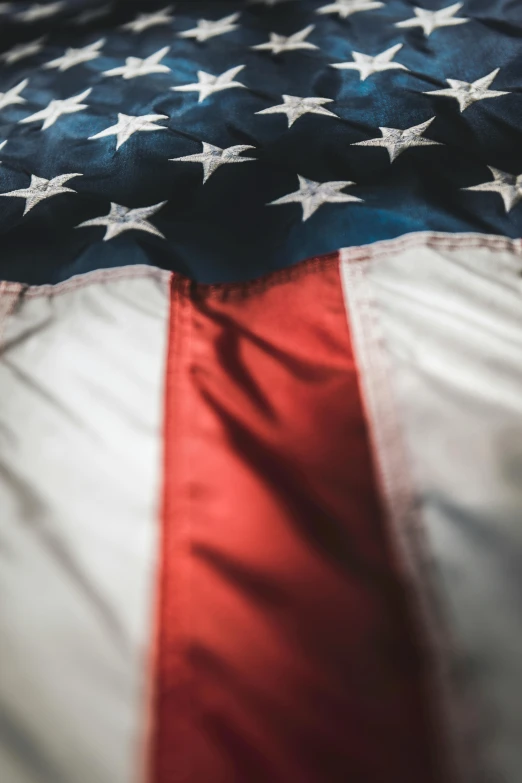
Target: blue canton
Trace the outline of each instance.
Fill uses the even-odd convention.
[[[201,283],[249,280],[312,256],[417,231],[478,232],[520,237],[522,227],[522,7],[519,0],[420,0],[422,7],[403,0],[195,0],[179,2],[64,0],[40,2],[0,2],[0,279],[32,284],[55,283],[94,269],[145,263],[180,272]]]

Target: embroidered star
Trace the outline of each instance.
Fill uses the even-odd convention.
[[[380,127],[382,137],[362,141],[353,144],[352,146],[367,146],[382,147],[386,149],[392,162],[404,151],[410,148],[421,146],[425,146],[440,145],[441,143],[423,137],[423,134],[436,117],[433,117],[428,120],[418,125],[403,130],[394,128]]]
[[[314,24],[307,27],[289,36],[285,36],[274,33],[270,33],[270,38],[269,42],[252,46],[251,48],[255,50],[267,50],[277,54],[287,51],[304,50],[314,50],[319,48],[319,47],[305,40],[314,29]]]
[[[498,193],[502,199],[507,213],[522,200],[522,174],[518,175],[507,173],[490,166],[488,167],[494,177],[493,181],[489,181],[481,184],[461,189],[469,191],[490,192]]]
[[[240,157],[241,153],[250,149],[256,149],[251,145],[236,145],[224,149],[202,141],[203,149],[201,153],[175,158],[170,160],[176,162],[189,162],[202,163],[203,167],[203,183],[207,182],[210,176],[220,167],[225,164],[237,163],[241,163],[258,160],[256,158],[248,157]]]
[[[193,38],[199,42],[204,42],[213,37],[222,35],[235,30],[239,27],[236,23],[241,13],[237,12],[218,20],[212,21],[204,19],[199,20],[196,27],[179,33],[179,36],[185,38]]]
[[[322,105],[332,102],[332,99],[310,97],[312,98],[303,98],[295,96],[282,95],[284,103],[256,112],[257,115],[282,113],[287,115],[288,125],[289,129],[293,125],[296,120],[308,113],[335,117],[339,116],[328,110]]]
[[[133,230],[146,232],[165,239],[164,235],[153,225],[147,220],[164,207],[167,202],[164,201],[149,207],[132,209],[112,202],[109,214],[105,216],[88,220],[78,225],[76,228],[96,226],[106,226],[106,232],[104,236],[104,241],[108,241],[127,231]]]
[[[349,181],[332,181],[321,183],[310,180],[298,175],[299,183],[299,190],[284,196],[270,203],[269,205],[281,205],[293,203],[301,203],[303,214],[302,218],[303,222],[310,218],[319,207],[327,203],[361,202],[362,199],[340,192],[342,189],[356,183]]]
[[[4,141],[0,143],[0,151],[6,146],[7,142],[7,140],[4,140]],[[1,160],[0,162],[1,164]]]
[[[0,2],[0,14],[8,13],[12,11],[15,5],[11,2]]]
[[[393,62],[394,57],[402,47],[400,43],[393,46],[376,56],[372,56],[354,51],[352,51],[353,61],[332,64],[332,67],[339,69],[345,69],[358,70],[360,74],[360,79],[364,80],[374,73],[393,69],[410,70],[400,63]]]
[[[335,0],[335,1],[319,8],[316,12],[318,14],[338,14],[340,18],[346,19],[349,16],[355,13],[376,9],[383,7],[385,3],[374,0]]]
[[[461,112],[477,101],[509,94],[507,91],[488,90],[489,87],[501,69],[497,68],[489,74],[470,83],[461,80],[451,79],[446,80],[451,87],[439,90],[429,91],[424,94],[453,98],[458,101]]]
[[[197,71],[198,83],[183,85],[171,88],[173,91],[199,91],[199,96],[198,102],[202,102],[206,98],[215,92],[237,87],[245,87],[241,82],[234,81],[234,77],[246,66],[240,65],[228,70],[217,76],[212,75],[202,71]]]
[[[71,22],[76,26],[86,25],[101,18],[108,15],[112,8],[112,4],[102,5],[100,8],[95,8],[91,10],[87,10],[77,15]]]
[[[417,7],[413,8],[415,16],[409,19],[396,23],[395,26],[401,28],[405,28],[422,27],[424,33],[427,37],[438,28],[458,25],[469,22],[469,18],[454,17],[454,14],[458,12],[462,7],[463,3],[457,1],[457,3],[436,11],[432,11]]]
[[[154,26],[162,25],[171,23],[174,19],[172,15],[173,6],[169,6],[164,9],[151,13],[146,14],[146,13],[139,14],[136,19],[123,25],[123,29],[125,29],[136,33],[140,33]]]
[[[72,189],[64,186],[70,179],[84,175],[75,173],[61,175],[50,179],[41,178],[35,175],[31,175],[31,181],[29,187],[22,189],[15,190],[5,193],[0,193],[1,197],[11,197],[22,198],[26,200],[25,206],[23,214],[24,216],[38,204],[42,201],[55,196],[65,193],[77,193]]]
[[[21,44],[18,44],[2,54],[0,57],[5,63],[12,64],[20,60],[33,55],[41,51],[46,37],[42,37],[35,40]]]
[[[171,69],[165,65],[161,65],[161,60],[165,57],[168,52],[170,47],[166,46],[148,57],[143,59],[131,56],[126,59],[126,64],[103,72],[103,76],[121,76],[126,80],[154,73],[168,73]]]
[[[56,14],[65,7],[65,2],[61,0],[57,2],[45,4],[35,3],[27,9],[18,13],[15,17],[21,21],[26,22],[38,21]]]
[[[64,55],[45,64],[43,67],[47,69],[56,68],[60,71],[63,72],[79,64],[93,60],[100,56],[100,50],[105,43],[105,39],[101,39],[82,48],[68,48]]]
[[[88,107],[80,102],[90,95],[92,88],[89,88],[79,95],[63,100],[53,99],[46,108],[26,118],[19,121],[23,124],[44,120],[42,130],[46,130],[50,127],[63,115],[75,113],[83,110]]]
[[[26,79],[4,93],[0,92],[0,110],[9,105],[25,103],[25,99],[21,97],[20,93],[27,87],[30,80]]]
[[[149,115],[135,116],[118,113],[118,123],[90,137],[89,140],[98,139],[114,135],[117,136],[116,151],[135,133],[138,132],[161,130],[166,130],[166,127],[155,124],[155,121],[169,119],[167,115],[151,114]]]

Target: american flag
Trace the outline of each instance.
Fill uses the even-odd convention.
[[[0,3],[0,781],[12,783],[521,783],[522,585],[522,6],[518,0],[359,0],[151,0],[16,0]]]

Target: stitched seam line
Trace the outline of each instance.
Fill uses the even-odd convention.
[[[259,293],[275,285],[294,280],[303,275],[318,271],[337,263],[338,256],[341,252],[345,261],[364,261],[401,252],[405,249],[417,246],[427,246],[446,250],[473,249],[483,248],[508,252],[517,257],[522,256],[522,239],[512,239],[502,236],[472,233],[458,234],[435,232],[415,232],[390,240],[384,240],[364,246],[350,247],[320,256],[316,256],[299,262],[291,267],[275,271],[250,281],[214,284],[196,283],[181,275],[170,271],[144,265],[122,267],[86,273],[56,285],[29,286],[5,281],[0,284],[4,293],[23,291],[24,296],[31,297],[57,295],[86,286],[98,283],[135,277],[156,277],[161,280],[170,279],[172,275],[179,281],[180,289],[190,288],[192,298],[215,296],[222,298],[229,296],[244,296]]]
[[[357,355],[361,363],[361,381],[372,443],[372,448],[390,524],[392,545],[410,585],[414,613],[427,640],[432,675],[428,684],[431,699],[455,780],[468,783],[477,779],[473,761],[468,758],[473,721],[464,697],[455,698],[451,681],[452,662],[457,659],[457,647],[444,620],[431,574],[432,555],[415,486],[409,455],[405,445],[390,365],[377,307],[367,278],[372,262],[379,261],[383,254],[369,255],[355,259],[348,253],[341,252],[341,275],[347,303],[347,316],[351,324]]]

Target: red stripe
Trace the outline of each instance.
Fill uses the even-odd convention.
[[[155,783],[383,783],[432,783],[445,780],[426,697],[425,669],[406,599],[391,553],[378,493],[339,277],[336,256],[248,286],[201,288],[175,278],[172,291],[172,317],[167,387],[164,523],[151,781]]]

